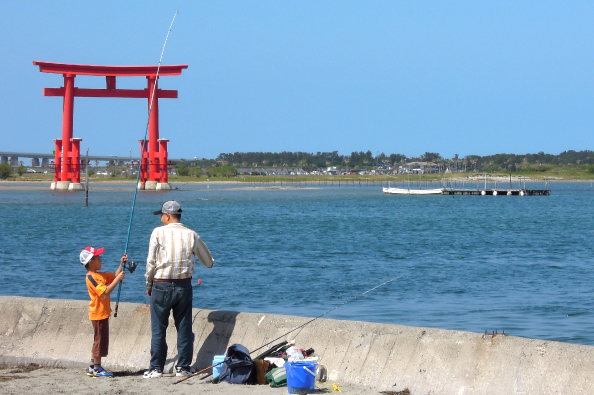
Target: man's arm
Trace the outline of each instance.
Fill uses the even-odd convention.
[[[158,246],[157,238],[154,230],[150,238],[149,249],[147,257],[146,270],[145,274],[147,295],[150,299],[152,287],[154,275],[156,270],[155,266]]]
[[[202,264],[208,268],[212,268],[214,264],[214,260],[207,246],[197,234],[196,236],[196,240],[195,244],[194,253],[198,258]]]

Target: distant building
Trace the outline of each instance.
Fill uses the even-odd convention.
[[[439,173],[439,167],[435,163],[431,162],[409,162],[411,163],[406,163],[405,168],[405,173],[421,174],[430,173]]]

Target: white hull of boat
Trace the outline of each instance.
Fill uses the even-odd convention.
[[[386,194],[390,194],[411,195],[441,195],[444,189],[416,189],[394,188],[388,188],[384,187],[382,191]]]

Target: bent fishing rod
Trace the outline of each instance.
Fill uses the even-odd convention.
[[[338,305],[331,309],[310,320],[305,323],[294,328],[284,334],[253,350],[249,353],[251,354],[267,346],[288,335],[297,330],[300,330],[295,337],[298,336],[302,329],[306,326],[314,321],[347,304],[385,285],[402,277],[404,275],[401,275],[384,282],[362,293],[355,296],[339,305]],[[224,363],[224,359],[223,361],[205,368],[199,371],[194,373],[190,376],[180,379],[172,384],[177,384],[189,379],[210,369]]]
[[[152,112],[154,97],[156,92],[161,64],[167,41],[176,17],[180,11],[176,11],[166,36],[159,61],[155,78],[155,82],[151,93],[147,121],[143,143],[141,149],[141,153],[138,167],[136,185],[131,210],[127,234],[124,254],[127,254],[135,206],[137,195],[142,163],[143,163],[145,144],[147,138],[151,112]],[[122,282],[119,282],[114,317],[117,317],[122,284]],[[132,262],[127,265],[124,265],[123,269],[128,269],[132,274],[136,268],[137,264]]]

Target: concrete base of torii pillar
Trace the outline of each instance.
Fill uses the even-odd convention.
[[[69,187],[68,185],[68,190],[71,191],[84,191],[85,189],[82,183],[70,183]]]
[[[73,183],[69,181],[60,181],[56,182],[52,182],[50,186],[51,191],[52,190],[63,191],[84,191],[85,189],[82,183]]]
[[[147,190],[156,190],[157,188],[158,182],[156,181],[146,181],[145,184],[144,189]]]
[[[70,181],[56,181],[58,182],[53,182],[50,187],[51,190],[67,191],[69,189]]]
[[[146,181],[145,183],[141,182],[138,183],[138,189],[141,190],[169,190],[173,189],[169,183],[162,183],[155,181]]]

